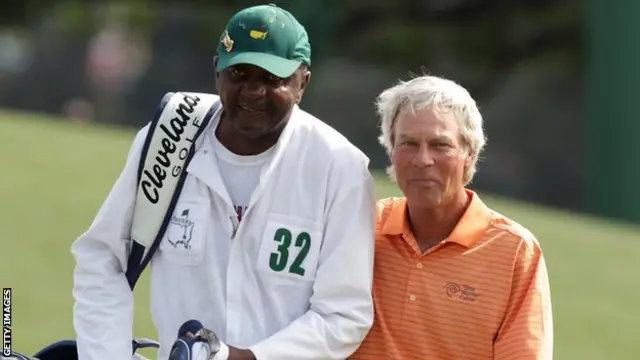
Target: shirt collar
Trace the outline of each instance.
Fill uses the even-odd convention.
[[[481,239],[490,221],[490,209],[484,204],[476,193],[470,190],[464,190],[471,200],[467,209],[454,229],[445,242],[453,242],[468,248],[472,246]],[[406,198],[402,198],[391,210],[381,230],[383,235],[403,235],[404,238],[412,237],[408,222],[406,206]]]

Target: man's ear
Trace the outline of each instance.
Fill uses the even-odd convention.
[[[464,166],[465,168],[469,168],[473,164],[474,158],[474,156],[472,155],[468,155],[465,159]]]
[[[300,89],[297,98],[298,105],[301,101],[305,90],[311,79],[311,72],[307,69],[306,68],[302,70],[302,74]]]
[[[302,72],[302,78],[301,89],[304,90],[311,80],[311,72],[307,69],[303,69]]]
[[[218,86],[219,80],[219,73],[217,70],[217,66],[219,59],[219,58],[216,54],[213,59],[213,65],[215,76],[215,87],[218,94],[220,93],[219,88],[219,84]]]

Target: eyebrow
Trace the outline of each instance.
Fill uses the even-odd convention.
[[[449,142],[454,140],[449,136],[444,134],[440,134],[430,138],[430,141],[447,141]],[[397,139],[408,139],[412,140],[416,139],[416,136],[413,136],[409,133],[397,133],[396,136]]]

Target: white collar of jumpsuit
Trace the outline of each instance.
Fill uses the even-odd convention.
[[[223,110],[221,106],[219,110],[214,114],[203,135],[199,140],[203,140],[197,145],[196,153],[187,168],[187,170],[190,174],[204,182],[209,187],[223,198],[232,207],[232,203],[226,190],[217,163],[211,160],[214,149],[211,136],[215,136],[214,131],[219,123],[221,114]],[[272,158],[268,165],[264,167],[260,176],[260,181],[251,198],[247,211],[251,209],[252,205],[256,202],[271,179],[271,175],[284,155],[283,154],[291,140],[292,135],[300,127],[299,107],[295,104],[288,123],[279,138],[275,146]]]

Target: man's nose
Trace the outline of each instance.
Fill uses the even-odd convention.
[[[264,83],[260,81],[250,80],[245,83],[243,90],[243,95],[250,100],[254,100],[263,98],[266,94],[266,87]]]
[[[425,144],[421,144],[418,150],[413,158],[413,164],[418,167],[423,167],[432,166],[435,162],[435,160],[431,149],[429,149],[429,146]]]

